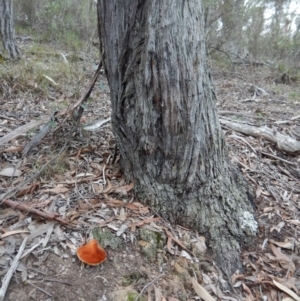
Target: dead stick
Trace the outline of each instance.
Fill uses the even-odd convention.
[[[167,274],[163,273],[161,274],[154,279],[143,287],[143,288],[136,298],[135,301],[137,301],[141,295],[142,295],[146,288],[153,284],[154,283],[162,277],[166,275]]]
[[[295,166],[296,168],[298,165],[298,164],[284,159],[274,155],[261,151],[261,153],[265,155],[278,160],[288,164],[291,165]]]
[[[4,278],[2,282],[2,285],[0,291],[0,301],[3,301],[9,284],[10,280],[18,266],[20,258],[26,246],[27,240],[27,236],[23,241],[16,256],[13,261],[10,268]]]
[[[69,108],[64,111],[64,112],[56,114],[59,116],[67,115],[61,123],[62,124],[64,124],[66,121],[68,117],[69,112],[70,113],[74,114],[74,110],[78,107],[79,107],[78,111],[75,117],[77,123],[79,122],[83,112],[83,106],[82,106],[88,99],[92,91],[100,73],[103,63],[102,56],[103,58],[103,53],[102,51],[101,60],[96,71],[88,88],[83,97],[76,102],[73,106],[72,108]],[[61,125],[57,127],[54,132],[58,131],[62,125]]]
[[[24,204],[7,199],[5,200],[3,200],[2,203],[10,207],[34,214],[42,217],[46,219],[54,220],[58,221],[63,224],[68,225],[68,222],[60,218],[54,214],[47,213],[36,209],[28,206]]]

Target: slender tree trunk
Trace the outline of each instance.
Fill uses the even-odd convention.
[[[14,33],[13,11],[13,5],[12,0],[0,0],[0,35],[3,43],[4,49],[8,54],[10,58],[15,59],[19,57],[20,56],[20,52],[16,44]]]
[[[222,15],[221,19],[222,21],[222,36],[224,40],[225,38],[224,48],[232,54],[236,56],[243,55],[241,52],[242,44],[242,34],[243,20],[244,4],[244,0],[224,0],[222,7]]]
[[[135,191],[162,216],[172,223],[177,223],[198,231],[206,236],[219,264],[230,274],[239,266],[240,243],[247,242],[256,234],[257,228],[247,186],[238,170],[230,164],[227,157],[224,137],[220,127],[215,107],[216,98],[206,62],[204,19],[201,2],[197,0],[144,0],[98,0],[98,14],[101,45],[104,50],[104,65],[111,91],[112,115],[113,128],[121,154],[121,163],[126,176],[131,180],[135,180]]]

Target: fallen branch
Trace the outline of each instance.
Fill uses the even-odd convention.
[[[49,117],[43,117],[43,118],[39,120],[35,120],[28,123],[14,130],[0,139],[0,145],[2,145],[19,136],[25,133],[35,127],[45,122]]]
[[[65,225],[69,225],[70,224],[66,221],[57,216],[57,214],[52,213],[54,214],[44,212],[28,206],[24,204],[7,199],[2,201],[2,204],[4,204],[15,209],[18,209],[22,211],[31,213],[39,216],[43,218],[51,220],[55,220]]]
[[[276,144],[279,149],[288,153],[294,154],[300,151],[300,142],[288,136],[284,135],[280,133],[275,129],[271,129],[265,126],[261,127],[257,127],[245,124],[238,123],[230,121],[220,118],[220,123],[238,132],[256,137],[261,137],[266,139]]]
[[[49,121],[45,124],[43,126],[40,130],[31,140],[26,146],[23,150],[22,154],[24,155],[22,156],[27,156],[35,146],[37,146],[49,131],[53,126],[54,120],[57,113],[57,111],[53,112],[53,113],[49,119]]]
[[[3,301],[9,284],[10,280],[17,268],[19,263],[19,261],[25,248],[27,241],[27,236],[23,241],[16,256],[13,261],[10,268],[6,274],[2,282],[2,285],[0,291],[0,301]]]

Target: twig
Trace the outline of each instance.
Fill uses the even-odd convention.
[[[79,106],[78,112],[74,115],[75,114],[73,112],[73,116],[75,116],[75,121],[77,125],[77,127],[79,123],[84,110],[84,105],[83,105],[88,99],[92,91],[100,73],[103,64],[103,60],[101,58],[101,60],[96,71],[94,75],[91,83],[87,91],[78,104]],[[103,57],[103,53],[102,56],[100,57]],[[74,112],[74,110],[72,111]]]
[[[93,89],[101,70],[103,63],[102,59],[103,55],[103,53],[102,52],[101,59],[101,60],[95,73],[89,87],[88,88],[83,97],[76,102],[72,107],[73,108],[69,108],[62,113],[58,113],[58,116],[65,115],[67,116],[64,119],[61,123],[63,123],[67,120],[68,116],[67,112],[68,113],[70,112],[73,114],[75,122],[76,127],[75,128],[77,127],[84,110],[84,106],[83,105],[88,99]],[[78,112],[76,113],[74,112],[77,107],[79,107]],[[60,127],[62,126],[60,126],[55,129],[55,133]]]
[[[43,125],[43,126],[40,130],[31,140],[25,147],[23,150],[22,155],[26,157],[31,151],[35,146],[37,146],[46,135],[52,127],[55,119],[55,115],[59,112],[58,111],[54,111],[56,112],[53,112],[47,123]]]
[[[6,274],[2,282],[2,285],[0,291],[0,301],[3,301],[9,284],[11,278],[18,266],[19,262],[20,259],[25,248],[27,241],[27,236],[23,241],[16,256],[13,261],[10,268]]]
[[[290,165],[297,167],[298,165],[297,163],[291,162],[289,161],[274,155],[264,152],[261,151],[261,154],[263,154],[267,156],[281,161]]]
[[[52,297],[52,295],[43,289],[29,281],[26,282],[31,285],[44,293],[50,297]]]
[[[31,267],[24,264],[28,270],[31,270],[36,272],[45,276],[49,276],[47,274],[37,269]],[[22,258],[25,256],[20,257]]]
[[[55,220],[65,225],[66,225],[70,224],[66,221],[62,219],[55,214],[46,213],[36,209],[28,206],[24,204],[15,201],[9,200],[11,199],[7,199],[2,201],[2,203],[6,205],[15,209],[19,209],[19,210],[31,213],[42,217],[46,219]]]
[[[44,278],[41,280],[51,282],[55,282],[63,284],[72,286],[73,284],[69,282],[63,281],[56,279]]]
[[[256,150],[243,138],[237,135],[232,134],[232,135],[229,136],[229,138],[233,138],[237,140],[241,140],[246,143],[249,147],[250,148],[251,148],[254,153],[255,154],[256,154]]]
[[[35,245],[24,253],[21,258],[22,259],[28,255],[36,248],[44,242],[41,241]]]
[[[2,145],[8,142],[24,133],[37,126],[45,122],[49,117],[43,117],[43,118],[39,120],[35,120],[28,123],[14,130],[5,136],[0,139],[0,145]]]
[[[165,273],[163,273],[161,274],[152,280],[152,281],[145,285],[141,291],[136,298],[135,301],[137,301],[140,296],[142,295],[146,288],[153,284],[154,283],[162,277],[165,276]]]

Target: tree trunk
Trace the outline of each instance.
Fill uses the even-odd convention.
[[[230,164],[227,156],[224,137],[218,119],[215,106],[216,97],[206,62],[203,10],[199,0],[153,0],[149,1],[129,0],[98,0],[98,15],[101,46],[104,50],[104,65],[111,91],[112,115],[112,123],[121,156],[121,164],[127,179],[135,181],[135,191],[160,215],[172,223],[177,223],[206,235],[217,262],[230,275],[239,265],[240,244],[248,242],[256,233],[257,227],[247,186],[238,170]]]
[[[0,0],[0,35],[3,43],[4,49],[8,54],[10,58],[15,59],[19,57],[20,56],[20,52],[16,44],[14,34],[13,10],[13,5],[12,0]]]
[[[244,4],[244,0],[224,0],[222,6],[222,14],[221,18],[222,22],[222,36],[225,41],[224,45],[225,50],[230,52],[231,56],[234,55],[235,57],[240,55],[245,56],[241,53],[242,47],[242,36],[243,20]]]

